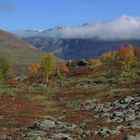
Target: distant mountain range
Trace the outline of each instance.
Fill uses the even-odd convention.
[[[23,38],[38,48],[44,51],[49,52],[53,52],[57,57],[62,58],[66,60],[70,60],[85,59],[96,58],[100,56],[105,52],[116,50],[118,48],[125,45],[132,44],[137,47],[140,47],[140,40],[120,40],[122,41],[116,40],[108,41],[93,39],[50,39],[43,37],[33,37],[29,38]]]
[[[108,51],[112,51],[119,47],[124,46],[128,44],[132,44],[136,46],[136,47],[140,47],[140,18],[138,17],[133,17],[125,15],[122,16],[117,18],[113,20],[105,22],[86,23],[82,25],[74,27],[60,26],[56,26],[56,27],[45,30],[40,30],[34,29],[22,31],[18,31],[14,32],[17,36],[34,45],[35,47],[47,52],[51,52],[55,53],[58,57],[68,60],[70,59],[72,60],[84,58],[87,59],[100,56],[103,52]]]
[[[26,41],[32,44],[37,48],[43,51],[48,52],[53,52],[57,57],[62,58],[66,60],[70,60],[85,59],[95,58],[101,56],[102,53],[115,50],[120,47],[123,46],[130,44],[132,44],[137,47],[140,47],[140,39],[134,39],[136,38],[128,39],[117,39],[119,38],[113,39],[102,39],[98,37],[95,36],[90,38],[83,38],[79,37],[79,38],[72,37],[68,37],[68,35],[64,36],[62,36],[62,32],[66,31],[67,27],[63,26],[56,26],[56,27],[46,30],[40,30],[34,29],[22,31],[15,32],[16,35]],[[87,23],[80,26],[80,28],[84,28],[88,26],[88,27],[91,26]]]
[[[60,25],[46,30],[39,30],[35,29],[27,30],[21,30],[14,32],[17,36],[24,37],[37,37],[35,36],[43,37],[59,39],[90,39],[97,38],[101,40],[125,40],[136,39],[140,39],[140,17],[136,17],[124,15],[119,17],[118,17],[110,21],[100,21],[88,23],[85,23],[81,25],[72,27]]]
[[[75,27],[56,26],[56,27],[45,30],[35,29],[21,30],[15,31],[11,33],[1,30],[0,31],[0,54],[8,58],[11,62],[18,63],[35,63],[40,62],[42,57],[45,52],[50,52],[54,53],[58,57],[57,60],[60,61],[62,60],[58,58],[61,58],[67,60],[87,59],[99,57],[102,53],[115,50],[120,47],[126,45],[131,44],[137,47],[140,47],[140,18],[136,18],[124,16],[117,19],[113,22],[105,23],[86,23],[82,25]]]

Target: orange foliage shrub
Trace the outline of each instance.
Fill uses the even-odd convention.
[[[131,58],[135,57],[135,51],[133,46],[132,45],[128,45],[127,47],[120,48],[119,52],[121,57],[126,57],[124,58],[128,57],[132,57]]]
[[[128,69],[137,62],[137,60],[134,47],[132,45],[128,45],[128,46],[124,48],[124,47],[119,49],[119,53],[121,60],[123,66]]]
[[[29,75],[33,76],[37,74],[39,70],[40,66],[37,64],[32,64],[29,69]]]
[[[61,72],[65,74],[69,72],[69,70],[65,63],[63,62],[59,64],[59,69],[60,67]]]

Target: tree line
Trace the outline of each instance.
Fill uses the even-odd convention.
[[[130,44],[125,47],[121,47],[115,51],[111,52],[106,52],[99,58],[94,58],[89,60],[88,62],[90,66],[96,69],[101,66],[106,65],[112,67],[110,66],[114,66],[121,70],[129,70],[133,67],[138,63],[140,59],[140,55],[136,48]],[[49,77],[52,75],[57,74],[58,77],[62,79],[66,78],[65,77],[65,74],[69,72],[69,69],[64,61],[58,64],[56,58],[54,54],[48,53],[42,59],[40,63],[41,64],[31,64],[28,69],[28,74],[31,78],[32,77],[36,76],[39,72],[43,75],[43,79],[42,79],[47,85],[49,82]],[[0,57],[0,81],[5,81],[11,78],[12,72],[12,65],[8,60],[1,56]]]

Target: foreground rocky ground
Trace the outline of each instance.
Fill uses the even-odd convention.
[[[85,69],[80,70],[74,69],[74,72],[71,72],[69,77],[61,83],[58,83],[61,81],[51,81],[51,86],[46,88],[41,85],[41,90],[39,84],[36,85],[29,83],[29,87],[24,84],[17,88],[10,88],[9,90],[0,88],[0,93],[4,90],[4,94],[0,94],[0,135],[0,140],[140,140],[140,79],[125,81],[124,83],[120,82],[112,82],[117,79],[112,79],[112,74],[110,77],[102,76],[100,74],[105,75],[104,71],[105,72],[109,71],[102,70],[98,74],[93,72],[89,74],[89,71],[86,73]],[[108,76],[108,72],[106,75]]]
[[[92,96],[86,98],[86,100],[79,100],[77,104],[72,104],[70,109],[63,110],[66,106],[68,99],[59,97],[59,100],[63,100],[63,103],[58,105],[63,106],[60,110],[59,117],[57,113],[48,115],[44,118],[36,119],[36,121],[31,122],[27,125],[21,125],[8,128],[6,126],[1,127],[0,139],[3,140],[22,140],[20,139],[27,140],[57,140],[61,139],[66,140],[76,140],[81,139],[90,140],[98,140],[102,139],[109,140],[140,140],[140,91],[132,95],[122,96],[114,96],[111,100],[107,97],[103,99],[96,99]],[[31,112],[35,116],[39,111],[36,107],[36,113]],[[30,110],[33,103],[30,102]],[[77,100],[74,101],[77,102]]]

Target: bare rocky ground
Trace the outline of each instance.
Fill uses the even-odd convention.
[[[57,140],[61,139],[66,140],[76,140],[80,139],[87,140],[98,140],[102,139],[107,140],[140,140],[140,91],[132,95],[122,96],[115,96],[111,99],[106,98],[102,99],[96,99],[92,96],[87,97],[86,100],[81,99],[77,101],[77,98],[74,102],[78,104],[72,104],[70,108],[66,108],[68,104],[68,98],[63,97],[59,96],[59,101],[63,101],[63,103],[59,103],[58,106],[61,106],[60,110],[58,117],[58,112],[51,113],[44,118],[37,118],[37,114],[41,111],[37,104],[39,103],[30,102],[21,100],[21,101],[18,100],[17,109],[23,113],[27,112],[27,108],[24,112],[24,110],[28,105],[31,111],[33,112],[29,112],[31,120],[29,118],[23,118],[28,115],[26,113],[24,117],[22,117],[27,124],[27,125],[20,123],[17,125],[13,125],[11,121],[11,127],[1,123],[1,132],[0,139],[3,140],[22,140],[20,139],[27,140]],[[27,102],[22,105],[21,109],[18,104]],[[2,115],[1,111],[1,119],[6,116]],[[17,114],[17,120],[21,117]],[[7,115],[11,112],[7,110]],[[53,99],[58,100],[55,96]],[[13,99],[15,103],[17,100]],[[27,123],[27,120],[30,122],[31,123]],[[83,96],[87,96],[84,93]],[[12,110],[11,113],[15,113]],[[11,107],[12,109],[12,102]],[[9,102],[10,104],[10,99]]]
[[[27,94],[26,91],[17,94],[16,96],[5,94],[0,95],[0,140],[140,140],[140,79],[130,82],[121,85],[117,84],[112,85],[104,83],[99,83],[98,81],[86,79],[88,77],[80,76],[71,78],[67,83],[63,83],[63,88],[50,96],[46,96],[41,92],[31,94]],[[69,87],[68,83],[71,84]]]

